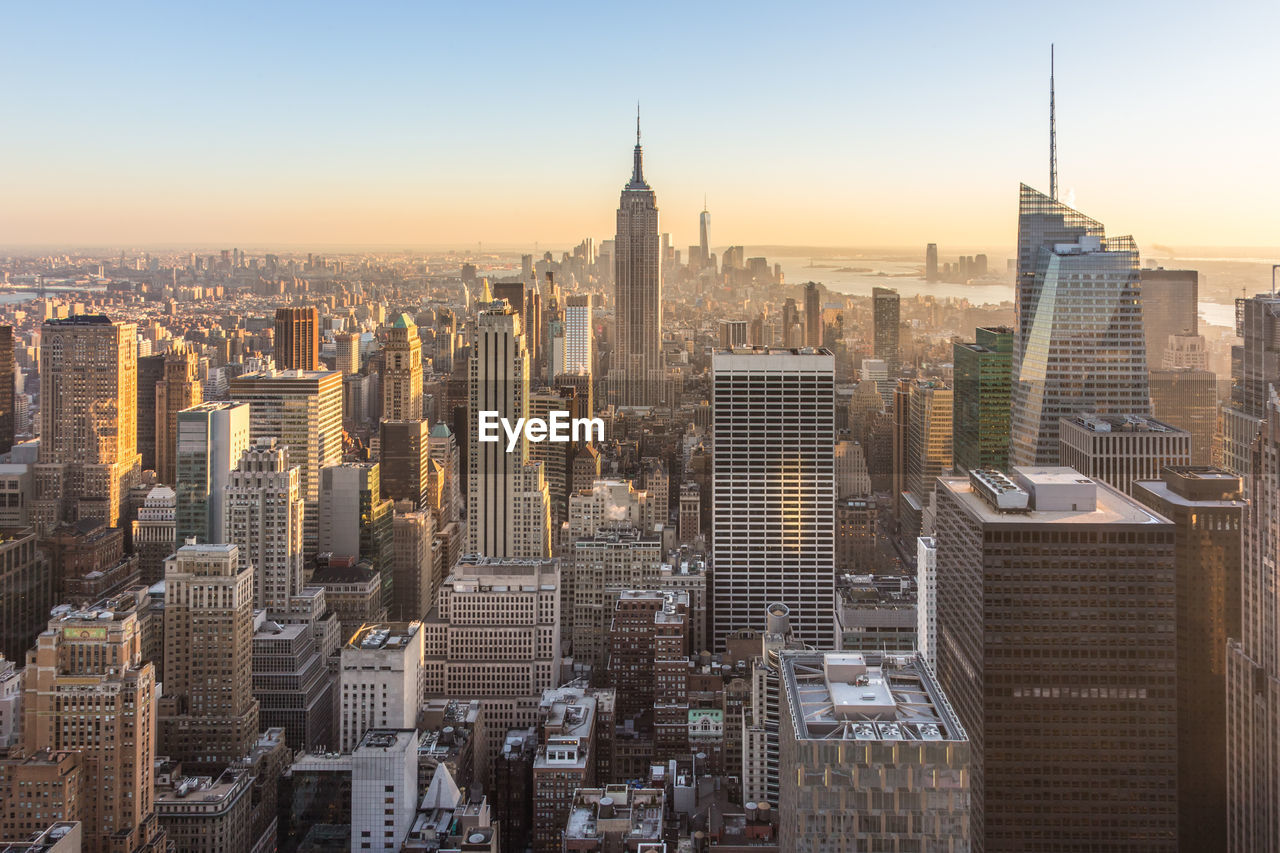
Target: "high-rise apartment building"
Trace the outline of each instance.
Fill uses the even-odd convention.
[[[241,564],[237,546],[226,544],[187,544],[166,561],[164,623],[164,691],[159,704],[159,744],[166,755],[196,769],[221,770],[248,755],[258,737],[259,705],[252,692],[253,572]]]
[[[299,483],[306,510],[304,517],[304,546],[308,555],[313,554],[318,538],[318,517],[321,469],[341,462],[343,450],[342,403],[342,374],[328,371],[273,370],[246,374],[231,380],[229,393],[230,399],[250,403],[250,440],[275,436],[287,453],[289,465],[299,467]]]
[[[284,370],[315,371],[320,369],[319,323],[318,310],[314,307],[282,308],[276,310],[274,328],[274,357],[277,369]]]
[[[476,322],[472,354],[469,362],[468,519],[471,552],[497,558],[512,557],[545,557],[550,555],[550,517],[549,494],[540,464],[529,462],[528,442],[522,434],[514,450],[508,454],[505,436],[499,435],[498,440],[481,442],[479,430],[482,411],[513,423],[529,414],[529,362],[519,315],[502,301],[482,303]]]
[[[900,324],[900,298],[898,292],[889,288],[875,287],[873,291],[873,349],[874,357],[884,361],[890,376],[896,374],[901,364],[901,358],[899,342]]]
[[[1009,460],[1010,420],[1010,381],[1011,359],[1014,331],[1008,327],[976,328],[974,343],[953,343],[953,466],[958,474],[982,468],[1008,469]]]
[[[1145,337],[1143,331],[1137,246],[1130,237],[1106,238],[1103,225],[1023,184],[1020,197],[1015,331],[1012,358],[1011,465],[1056,465],[1059,458],[1059,420],[1083,412],[1150,415]]]
[[[239,464],[242,455],[250,444],[250,406],[243,403],[216,401],[197,405],[178,413],[176,419],[176,504],[177,542],[181,543],[191,536],[201,543],[224,543],[229,541],[223,525],[223,508],[230,474]]]
[[[226,542],[237,546],[241,566],[253,568],[254,609],[267,610],[273,616],[290,608],[292,598],[301,593],[304,579],[303,536],[304,506],[301,493],[299,468],[288,464],[286,451],[272,438],[263,438],[243,453],[235,470],[230,473],[223,497],[223,529]]]
[[[654,405],[661,398],[663,367],[661,345],[662,311],[662,277],[656,196],[643,177],[638,116],[632,178],[622,190],[617,216],[617,228],[615,244],[615,297],[616,339],[612,368],[620,371],[621,385],[620,402],[624,405]]]
[[[153,791],[156,750],[156,684],[154,666],[143,657],[143,639],[139,613],[123,600],[118,604],[112,600],[80,611],[61,606],[38,638],[35,649],[28,653],[23,704],[24,753],[31,756],[44,749],[80,753],[84,775],[80,811],[86,849],[98,853],[159,853],[167,848],[167,840],[157,823]]]
[[[779,808],[779,849],[799,853],[866,850],[970,850],[970,745],[966,732],[928,668],[918,657],[885,655],[878,664],[862,653],[786,651],[780,653]]]
[[[1062,418],[1060,424],[1060,458],[1062,463],[1086,476],[1103,481],[1125,494],[1131,494],[1131,485],[1138,480],[1158,480],[1165,466],[1185,466],[1190,464],[1191,438],[1189,433],[1148,417],[1129,415],[1108,415],[1082,414]]]
[[[423,684],[423,639],[422,622],[386,623],[360,626],[341,650],[339,749],[352,752],[370,729],[414,729],[416,725]]]
[[[936,624],[938,681],[969,736],[972,750],[972,829],[974,851],[1042,851],[1091,846],[1117,851],[1177,850],[1177,730],[1174,529],[1168,520],[1114,489],[1067,468],[1013,468],[1013,480],[997,471],[972,471],[968,479],[945,477],[938,479]]]
[[[1277,532],[1280,528],[1280,399],[1273,393],[1262,412],[1261,431],[1252,445],[1247,483],[1250,502],[1245,519],[1240,634],[1229,643],[1227,651],[1227,849],[1236,853],[1250,853],[1273,850],[1280,841],[1280,742],[1275,735],[1280,728],[1280,597],[1276,584]],[[1253,311],[1266,310],[1273,306],[1255,305]],[[1276,315],[1271,313],[1266,322],[1275,323]]]
[[[164,356],[163,376],[155,387],[155,413],[156,471],[160,482],[171,485],[176,483],[177,466],[176,455],[179,412],[203,402],[203,384],[199,377],[199,356],[195,350],[185,345],[177,345]]]
[[[407,314],[401,313],[396,316],[393,323],[384,329],[385,341],[383,349],[382,390],[382,418],[388,420],[418,420],[422,419],[423,387],[422,347],[417,327]]]
[[[1203,467],[1165,467],[1157,480],[1136,480],[1132,485],[1132,496],[1175,524],[1177,625],[1178,771],[1178,837],[1180,850],[1223,850],[1227,843],[1227,716],[1226,663],[1227,641],[1240,636],[1242,523],[1247,509],[1241,478],[1222,469]]]
[[[716,556],[713,612],[715,647],[722,650],[728,633],[755,627],[765,607],[778,601],[791,607],[797,637],[820,648],[834,648],[834,357],[826,350],[771,351],[766,348],[751,351],[717,352],[713,355],[714,491],[713,549]]]
[[[111,527],[119,523],[125,496],[140,476],[140,456],[137,450],[137,353],[135,324],[111,320],[103,315],[82,315],[44,322],[41,334],[41,439],[35,473],[35,515],[39,531],[48,532],[61,521],[98,517]]]

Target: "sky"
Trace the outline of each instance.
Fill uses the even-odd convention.
[[[586,237],[610,238],[620,189],[629,177],[637,100],[642,114],[646,177],[657,193],[662,226],[680,247],[695,243],[704,194],[712,217],[712,244],[756,245],[1006,247],[1014,243],[1018,182],[1047,190],[1049,44],[1056,42],[1060,197],[1144,246],[1280,246],[1278,2],[1158,3],[523,3],[36,3],[0,0],[0,246],[335,246],[566,248]]]

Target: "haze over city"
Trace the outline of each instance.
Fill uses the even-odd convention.
[[[1280,128],[1271,104],[1277,79],[1271,59],[1280,6],[1257,2],[1202,5],[1189,3],[1077,4],[1068,9],[1017,4],[816,4],[797,10],[768,5],[445,5],[223,4],[216,9],[109,5],[9,4],[5,10],[4,133],[0,245],[230,245],[563,247],[613,227],[607,203],[624,171],[636,100],[641,104],[650,178],[662,187],[663,228],[687,243],[705,196],[717,216],[717,234],[748,245],[917,246],[929,238],[955,246],[1009,246],[1016,182],[1045,183],[1049,42],[1057,42],[1059,154],[1063,197],[1134,234],[1141,245],[1262,247],[1275,244],[1271,206],[1280,186],[1277,170],[1264,168]]]

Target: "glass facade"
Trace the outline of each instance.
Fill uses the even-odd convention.
[[[1007,470],[1009,462],[1010,416],[1010,373],[1014,331],[1009,327],[977,328],[974,343],[956,342],[953,346],[954,379],[953,424],[953,464],[958,473],[981,468]]]

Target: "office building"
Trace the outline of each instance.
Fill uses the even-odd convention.
[[[15,409],[16,401],[16,368],[14,344],[13,327],[8,325],[0,325],[0,454],[7,453],[13,448],[16,431]]]
[[[436,604],[424,623],[426,665],[425,670],[425,695],[460,698],[527,697],[560,684],[560,568],[557,561],[533,559],[496,559],[465,555],[451,570],[438,589]]]
[[[1252,446],[1250,461],[1251,478],[1246,479],[1250,501],[1244,522],[1241,630],[1227,648],[1227,849],[1231,851],[1260,851],[1273,849],[1280,838],[1280,743],[1274,734],[1280,730],[1280,636],[1276,633],[1280,602],[1275,581],[1276,532],[1280,522],[1280,400],[1273,393],[1262,414],[1261,431]],[[1266,309],[1258,304],[1253,310]]]
[[[64,825],[68,820],[78,827],[83,819],[90,793],[85,790],[85,760],[81,752],[41,750],[31,755],[11,758],[0,758],[0,849],[7,853],[79,853],[83,849],[77,833],[75,846],[47,846],[6,842],[25,842],[42,835],[51,824]]]
[[[814,282],[810,282],[805,285],[805,334],[804,347],[819,347],[823,346],[822,286]]]
[[[664,818],[667,806],[665,792],[659,788],[633,788],[623,783],[597,788],[580,788],[574,794],[564,826],[564,850],[589,853],[619,850],[661,850],[665,848]]]
[[[907,544],[913,543],[918,535],[932,533],[926,518],[932,515],[934,483],[938,476],[949,472],[952,466],[952,447],[954,391],[939,379],[901,379],[895,398],[895,424],[893,474],[897,487],[894,496],[900,538]]]
[[[203,402],[203,384],[199,377],[199,355],[193,348],[179,343],[164,356],[162,377],[155,387],[155,436],[156,472],[161,483],[173,485],[177,482],[177,446],[179,413]]]
[[[444,569],[442,544],[435,536],[435,519],[430,512],[395,513],[392,523],[393,541],[392,584],[393,596],[387,612],[394,621],[411,621],[423,619],[434,602],[436,590],[443,578]]]
[[[972,848],[987,851],[1061,850],[1066,845],[1138,851],[1177,850],[1177,735],[1174,525],[1117,490],[1068,468],[1013,468],[1012,478],[991,470],[938,480],[936,618],[938,680],[972,742]]]
[[[376,727],[367,731],[351,753],[351,850],[401,851],[413,825],[419,804],[418,789],[418,733],[411,727],[403,728]]]
[[[464,474],[461,464],[457,440],[447,423],[438,422],[430,428],[428,440],[428,454],[433,464],[429,473],[428,483],[432,498],[430,506],[437,516],[438,527],[442,527],[457,520],[463,508],[462,481]]]
[[[688,752],[688,714],[689,630],[688,595],[684,591],[622,590],[615,598],[607,639],[607,659],[606,676],[617,697],[615,709],[616,720],[626,727],[630,721],[635,730],[653,737],[653,759],[664,759]]]
[[[852,652],[914,654],[917,650],[917,604],[916,591],[906,576],[862,574],[844,574],[838,579],[836,592],[837,650]]]
[[[259,705],[252,692],[253,572],[240,564],[237,546],[225,544],[187,544],[166,561],[164,620],[164,691],[159,704],[159,747],[171,758],[191,767],[219,771],[249,754],[258,737]]]
[[[655,194],[643,178],[639,123],[637,116],[637,136],[631,178],[622,191],[618,209],[614,259],[616,338],[612,368],[620,372],[622,405],[643,406],[656,404],[660,401],[663,370],[661,346],[662,312],[662,268],[659,242],[658,213]]]
[[[939,280],[938,256],[937,243],[929,243],[926,248],[925,279],[928,282],[935,282]]]
[[[274,332],[274,361],[279,370],[319,371],[319,317],[316,307],[295,308],[278,308],[275,313]]]
[[[137,517],[132,523],[132,547],[138,558],[138,568],[139,582],[150,585],[164,579],[164,561],[177,549],[176,522],[177,499],[174,490],[168,486],[156,485],[148,491],[142,505],[137,511]]]
[[[1242,522],[1247,510],[1240,478],[1220,468],[1190,467],[1166,467],[1158,480],[1139,480],[1132,483],[1132,496],[1174,523],[1177,615],[1178,811],[1180,850],[1227,849],[1227,741],[1226,653],[1228,640],[1240,636]]]
[[[361,365],[360,334],[351,332],[341,332],[335,335],[335,370],[345,375],[359,374]]]
[[[252,692],[259,705],[259,724],[262,729],[282,728],[289,748],[296,751],[326,749],[335,744],[334,729],[335,680],[330,672],[322,644],[324,625],[311,621],[284,623],[274,621],[260,611],[256,615],[252,645]]]
[[[476,321],[472,355],[469,362],[468,521],[470,552],[497,558],[512,557],[545,557],[550,555],[550,514],[549,495],[541,466],[529,461],[528,441],[521,434],[514,452],[508,453],[504,435],[494,441],[480,442],[479,430],[480,412],[493,412],[513,424],[529,414],[529,361],[519,315],[501,300],[482,302]]]
[[[289,465],[299,467],[299,484],[305,507],[304,520],[304,547],[308,555],[314,554],[319,535],[318,527],[321,468],[341,463],[343,450],[342,405],[342,373],[324,371],[274,370],[241,375],[231,381],[229,394],[232,399],[250,403],[250,439],[255,442],[261,438],[275,437],[286,451]]]
[[[1008,327],[976,328],[974,343],[953,343],[953,466],[958,475],[984,468],[1007,470],[1009,462],[1010,418],[1010,381],[1011,359],[1014,331]]]
[[[567,505],[573,459],[583,444],[582,439],[563,442],[543,441],[529,444],[529,460],[541,465],[547,488],[553,529],[557,529],[567,517]],[[553,390],[530,392],[529,417],[548,420],[554,412],[563,412],[570,422],[578,418],[591,417],[587,407],[587,398],[579,393],[579,389],[572,386],[561,386]]]
[[[346,752],[354,750],[370,729],[414,729],[422,695],[424,635],[421,622],[362,625],[350,638],[341,651],[340,674],[340,693],[339,748]],[[413,750],[416,757],[416,737]]]
[[[643,535],[636,528],[623,525],[610,525],[592,534],[572,541],[563,560],[568,566],[570,597],[565,602],[573,611],[561,624],[566,627],[575,662],[595,667],[604,667],[607,661],[609,625],[617,598],[624,590],[642,588],[642,579],[662,562],[663,550],[661,539],[653,534]]]
[[[318,552],[337,556],[344,556],[367,561],[380,576],[384,608],[390,608],[394,595],[393,581],[394,545],[393,522],[393,501],[389,498],[383,498],[379,481],[380,467],[379,463],[344,463],[323,468],[321,472],[321,484]]]
[[[563,833],[577,789],[591,787],[597,780],[598,760],[611,738],[613,690],[602,697],[598,691],[567,687],[543,693],[539,711],[542,725],[540,740],[533,766],[533,820],[532,847],[538,853],[553,853],[563,849]]]
[[[1023,184],[1020,197],[1015,331],[1012,356],[1012,400],[1010,462],[1014,465],[1056,465],[1059,461],[1059,419],[1083,413],[1150,415],[1146,346],[1143,330],[1137,248],[1131,237],[1106,238],[1103,225]]]
[[[710,243],[709,239],[710,221],[710,216],[709,212],[705,207],[705,198],[704,200],[704,207],[699,216],[699,248],[704,266],[710,266],[711,262]]]
[[[875,559],[877,547],[877,533],[876,524],[878,513],[876,501],[868,492],[865,496],[838,498],[835,505],[836,536],[835,549],[835,565],[837,572],[866,572]]]
[[[393,323],[384,329],[385,342],[382,350],[383,364],[381,380],[382,390],[382,419],[396,421],[415,421],[423,418],[423,380],[422,347],[417,327],[406,313],[396,315]]]
[[[303,504],[300,485],[300,468],[288,466],[286,451],[272,438],[263,438],[243,453],[235,470],[230,473],[223,499],[223,531],[228,542],[237,546],[242,567],[253,567],[254,607],[275,614],[289,609],[292,597],[302,592],[304,572],[303,543]]]
[[[1156,419],[1189,433],[1191,438],[1190,460],[1192,465],[1202,466],[1209,465],[1212,461],[1218,421],[1219,407],[1216,375],[1208,369],[1189,367],[1168,367],[1150,370],[1150,385],[1153,415]]]
[[[1169,336],[1198,335],[1198,272],[1194,270],[1172,270],[1156,267],[1139,270],[1142,319],[1148,366],[1160,365]]]
[[[50,570],[49,562],[43,550],[38,549],[35,528],[0,528],[0,657],[14,662],[22,661],[47,623],[49,612],[58,601],[57,579]]]
[[[141,459],[142,470],[156,470],[156,389],[164,374],[164,355],[142,355],[140,349],[137,364],[138,383],[136,398],[137,446]]]
[[[873,657],[855,652],[781,652],[779,849],[796,853],[873,850],[969,850],[971,841],[970,807],[971,745],[965,730],[927,666],[912,655]]]
[[[900,298],[898,292],[889,288],[875,287],[873,291],[873,352],[875,358],[884,362],[889,376],[895,376],[901,364],[899,339],[900,327]]]
[[[1131,494],[1131,484],[1138,480],[1158,480],[1165,466],[1185,466],[1190,464],[1191,438],[1189,433],[1148,417],[1129,415],[1108,415],[1083,414],[1060,419],[1060,456],[1062,463],[1089,477],[1105,482],[1125,494]]]
[[[178,413],[176,420],[176,507],[177,541],[182,542],[191,537],[202,543],[224,543],[228,534],[223,526],[223,508],[231,472],[236,469],[250,442],[250,406],[243,403],[219,401],[200,404]]]
[[[136,608],[107,601],[82,611],[59,606],[28,657],[23,702],[24,755],[33,755],[43,750],[79,753],[84,773],[80,796],[80,811],[87,850],[111,853],[159,853],[167,848],[167,840],[157,823],[153,787],[157,721],[154,712],[157,695],[154,666],[143,658],[142,628]]]
[[[937,670],[937,620],[937,546],[935,537],[920,537],[917,541],[917,650],[933,672]]]
[[[430,426],[425,419],[415,420],[382,420],[379,426],[379,442],[380,484],[383,496],[398,502],[407,502],[415,508],[424,508],[428,499],[431,475],[430,442]]]
[[[562,372],[567,374],[584,375],[594,375],[593,348],[593,330],[591,296],[584,294],[568,296],[565,300],[564,319],[565,358]],[[550,378],[555,381],[554,373]]]
[[[38,529],[43,535],[61,522],[97,517],[110,527],[120,524],[125,496],[140,477],[141,463],[136,444],[137,364],[136,325],[97,315],[81,315],[63,319],[46,321],[41,329],[40,372],[41,414],[39,455],[35,468],[35,514]]]
[[[739,633],[749,647],[751,638],[758,639],[760,652],[750,658],[750,695],[743,708],[742,791],[744,802],[779,804],[779,769],[780,681],[781,667],[779,654],[784,650],[805,648],[792,632],[789,607],[776,603],[764,610],[764,631],[744,631]]]
[[[752,628],[768,605],[778,602],[791,606],[797,638],[818,647],[834,648],[834,358],[827,350],[716,352],[712,357],[715,452],[714,459],[713,532],[716,563],[714,598],[715,651],[721,649],[729,632]]]
[[[1251,471],[1253,444],[1266,416],[1271,385],[1280,385],[1280,295],[1260,294],[1254,297],[1236,300],[1236,335],[1242,339],[1242,345],[1232,348],[1232,376],[1230,401],[1223,405],[1221,412],[1223,437],[1222,453],[1224,467],[1247,479],[1253,475]]]
[[[719,345],[721,349],[730,350],[747,345],[747,321],[741,320],[721,319],[719,323]]]

